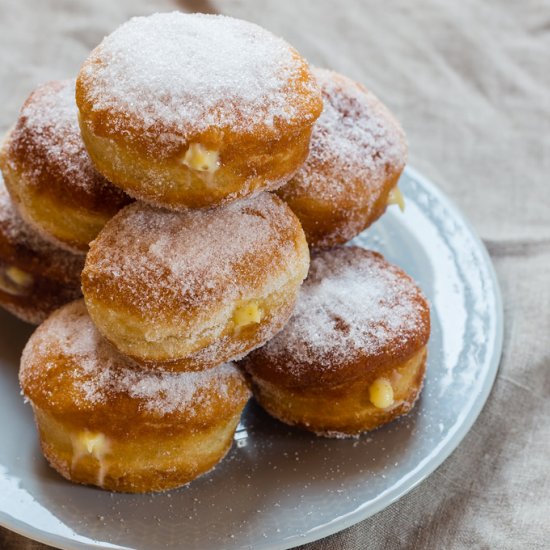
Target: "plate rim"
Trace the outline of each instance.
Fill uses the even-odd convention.
[[[495,312],[494,343],[486,375],[477,397],[472,405],[468,415],[453,434],[442,446],[437,454],[414,472],[406,481],[394,488],[389,488],[384,496],[369,506],[360,505],[352,511],[302,535],[293,535],[278,542],[269,542],[255,546],[256,550],[286,550],[322,539],[351,527],[377,514],[402,498],[419,485],[441,466],[457,448],[478,419],[490,395],[498,372],[503,350],[504,319],[502,295],[498,278],[490,256],[485,245],[469,220],[446,194],[437,187],[433,182],[411,166],[406,165],[404,173],[425,188],[459,220],[467,230],[481,255],[492,283]],[[97,549],[104,548],[123,550],[133,550],[129,547],[99,541],[93,545],[39,529],[10,516],[0,510],[0,526],[15,533],[41,543],[65,550]]]

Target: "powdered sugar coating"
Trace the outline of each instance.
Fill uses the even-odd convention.
[[[212,308],[218,309],[239,299],[272,280],[277,284],[285,283],[301,269],[304,261],[303,236],[297,220],[288,207],[278,198],[266,193],[253,198],[210,210],[191,210],[177,213],[142,204],[130,205],[109,222],[96,241],[92,243],[83,278],[84,291],[87,300],[94,300],[99,292],[104,302],[108,297],[119,308],[121,304],[145,318],[158,321],[180,317],[182,322],[190,315],[210,314]]]
[[[285,328],[262,348],[244,360],[254,374],[257,367],[261,369],[263,360],[267,360],[275,369],[297,378],[306,373],[322,377],[324,371],[337,372],[348,367],[360,358],[367,358],[375,365],[380,358],[386,357],[391,361],[392,357],[417,351],[427,341],[429,334],[429,309],[421,292],[411,279],[399,268],[386,262],[380,254],[354,247],[341,247],[313,255],[309,274],[302,288],[294,314]]]
[[[83,199],[86,205],[97,209],[116,210],[117,205],[128,201],[123,192],[115,188],[95,169],[82,141],[78,121],[78,113],[75,101],[75,80],[49,82],[38,87],[31,95],[23,106],[17,123],[9,136],[9,148],[5,160],[14,172],[21,174],[25,184],[37,186],[52,193],[69,202],[74,201],[81,207]],[[102,197],[102,201],[97,200],[98,195]]]
[[[5,186],[3,179],[0,173],[0,241],[4,241],[1,248],[4,252],[0,259],[7,263],[11,263],[31,272],[31,273],[62,280],[79,287],[80,275],[84,262],[84,256],[80,254],[74,254],[58,247],[45,240],[22,220],[17,211]]]
[[[350,199],[355,206],[364,207],[369,202],[374,203],[384,182],[392,173],[402,171],[407,159],[407,146],[403,130],[393,116],[376,97],[372,92],[348,78],[326,69],[314,68],[313,73],[321,89],[324,106],[321,115],[314,125],[308,159],[284,190],[285,196],[292,197],[305,196],[324,201]]]
[[[48,408],[63,407],[68,395],[73,406],[80,410],[89,410],[99,406],[108,407],[122,397],[136,402],[139,410],[154,417],[163,417],[174,413],[191,418],[199,411],[207,407],[212,397],[221,400],[241,399],[246,392],[242,374],[230,363],[206,371],[185,373],[151,372],[140,368],[134,362],[118,353],[99,333],[90,318],[82,300],[70,304],[55,313],[34,333],[24,350],[21,362],[20,378],[23,389],[31,400],[48,395]],[[231,396],[230,385],[239,386],[235,396]]]
[[[180,142],[191,134],[214,128],[220,131],[227,129],[236,132],[277,132],[280,124],[300,124],[315,117],[309,107],[319,101],[319,94],[306,63],[286,42],[254,24],[225,16],[173,12],[133,18],[104,39],[87,60],[80,72],[77,86],[83,97],[78,106],[96,120],[108,112],[107,134],[130,130],[141,140],[163,140],[163,146],[169,147],[172,142]]]

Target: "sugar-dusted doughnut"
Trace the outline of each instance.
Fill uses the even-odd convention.
[[[301,221],[309,244],[313,247],[325,248],[346,242],[368,227],[384,213],[388,204],[401,203],[402,197],[396,186],[407,159],[407,144],[403,130],[389,110],[367,89],[346,77],[329,70],[314,68],[313,72],[322,91],[324,104],[323,112],[314,126],[308,158],[289,183],[278,190],[278,195],[287,202]]]
[[[259,402],[270,414],[286,423],[300,426],[321,435],[332,437],[351,436],[376,428],[409,411],[418,397],[423,381],[426,358],[426,346],[430,331],[430,316],[427,302],[414,282],[399,268],[388,263],[380,254],[355,247],[339,247],[313,255],[309,275],[302,288],[294,314],[284,329],[272,340],[243,359],[242,364],[252,377],[254,394]]]
[[[274,189],[289,179],[306,158],[312,127],[323,107],[320,93],[306,61],[284,41],[254,24],[224,16],[173,12],[133,18],[104,39],[85,62],[78,75],[76,95],[83,138],[98,170],[132,196],[151,203],[173,209],[210,206],[244,197],[262,189]]]
[[[96,331],[82,300],[67,305],[54,313],[35,332],[26,346],[21,361],[20,380],[23,391],[33,407],[43,452],[48,461],[61,475],[74,482],[96,485],[108,490],[130,492],[147,492],[164,490],[185,484],[215,466],[230,448],[237,423],[250,394],[245,378],[233,364],[225,364],[203,372],[181,373],[162,373],[145,371],[117,351]]]
[[[94,167],[87,153],[81,138],[75,101],[75,80],[49,82],[37,88],[29,97],[22,108],[18,121],[7,137],[0,152],[0,165],[9,191],[23,218],[47,239],[72,251],[87,252],[89,242],[93,240],[106,221],[131,200],[121,190],[111,185]]]
[[[128,206],[108,222],[90,248],[82,278],[83,291],[90,314],[100,330],[121,352],[150,367],[180,370],[207,368],[240,356],[266,341],[281,329],[291,315],[299,288],[309,269],[309,252],[299,221],[286,204],[274,195],[265,193],[251,198],[221,207],[174,212],[138,203]]]
[[[37,324],[44,320],[49,314],[60,306],[81,296],[80,283],[80,276],[84,263],[84,256],[71,253],[56,246],[45,240],[22,220],[13,204],[0,174],[0,306],[27,322]]]

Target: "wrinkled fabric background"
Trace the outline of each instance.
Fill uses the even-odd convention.
[[[263,0],[176,1],[160,0],[0,0],[0,132],[6,131],[16,118],[20,105],[35,86],[46,80],[74,76],[92,46],[130,16],[174,9],[223,13],[252,20],[285,37],[314,64],[336,69],[366,84],[392,109],[405,127],[410,143],[410,163],[438,184],[455,202],[475,226],[492,256],[502,288],[505,313],[504,353],[496,383],[483,412],[463,443],[436,472],[408,495],[375,516],[343,532],[304,547],[308,550],[359,549],[499,549],[550,548],[550,1],[464,0],[458,2],[431,0],[363,0]],[[0,549],[41,549],[45,547],[0,528]]]

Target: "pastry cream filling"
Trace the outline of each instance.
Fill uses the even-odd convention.
[[[394,401],[394,395],[392,386],[388,379],[381,377],[373,382],[369,388],[369,398],[371,402],[376,408],[383,409],[390,407]]]
[[[102,433],[98,432],[96,433],[86,430],[71,437],[73,452],[72,467],[73,469],[82,457],[89,455],[95,458],[99,462],[98,481],[98,485],[102,486],[106,470],[106,465],[104,459],[105,455],[110,451],[110,443],[107,437]]]
[[[17,296],[25,294],[27,290],[31,287],[34,281],[32,275],[14,266],[8,266],[2,273],[0,270],[0,290],[12,295]]]
[[[256,324],[260,322],[262,318],[262,312],[259,307],[257,301],[251,301],[236,308],[233,314],[233,321],[236,328],[241,328],[252,324]]]
[[[209,150],[199,143],[192,143],[189,147],[184,156],[182,161],[186,166],[195,171],[213,173],[217,171],[220,165],[219,155],[218,151],[213,150]]]
[[[11,266],[6,269],[6,274],[11,281],[18,285],[22,287],[28,287],[32,285],[33,281],[33,276],[15,266]]]
[[[387,205],[398,205],[401,211],[403,212],[405,208],[405,201],[403,196],[401,192],[397,186],[390,190],[387,201]]]

